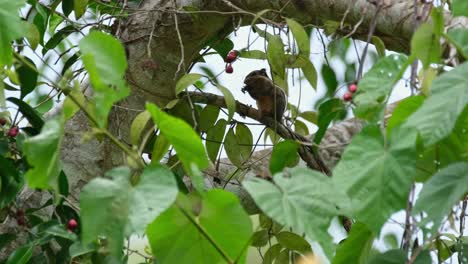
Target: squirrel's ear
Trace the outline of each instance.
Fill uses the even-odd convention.
[[[264,73],[266,73],[266,69],[264,68],[263,67],[260,71]]]

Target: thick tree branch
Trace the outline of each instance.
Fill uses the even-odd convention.
[[[315,153],[312,147],[313,143],[307,138],[293,131],[287,126],[271,117],[265,116],[262,117],[259,111],[240,102],[236,101],[236,111],[240,116],[249,117],[265,125],[274,131],[283,138],[296,141],[296,142],[300,143],[299,152],[301,159],[306,163],[309,168],[320,171],[330,176],[330,171],[323,162],[318,153]],[[201,103],[218,106],[218,107],[227,108],[227,106],[224,97],[215,94],[195,92],[187,92],[182,96],[190,98],[192,102]]]

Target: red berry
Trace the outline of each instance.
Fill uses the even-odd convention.
[[[351,101],[352,99],[352,94],[350,92],[346,92],[343,96],[343,100],[346,101]]]
[[[15,137],[17,136],[19,132],[19,128],[15,126],[14,126],[10,128],[7,134],[7,136],[11,137]]]
[[[348,90],[350,91],[348,92],[355,93],[357,90],[357,85],[356,84],[352,84],[350,85]]]
[[[225,72],[229,74],[233,73],[233,68],[231,64],[228,64],[226,67]]]
[[[2,126],[6,124],[7,122],[8,121],[4,118],[0,118],[0,126]]]
[[[233,50],[229,52],[226,58],[226,62],[230,63],[234,62],[237,58],[238,54],[238,52],[234,50]]]
[[[74,219],[70,219],[67,224],[67,229],[70,231],[74,231],[78,226],[78,224],[76,220]]]

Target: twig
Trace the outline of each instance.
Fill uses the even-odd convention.
[[[179,28],[177,15],[178,14],[174,13],[174,19],[175,27],[177,34],[179,42],[181,55],[181,58],[178,65],[177,70],[175,74],[174,79],[176,79],[183,66],[185,69],[185,61],[184,63],[185,57],[185,53],[183,41],[181,35]],[[174,1],[174,5],[176,5],[176,4],[175,0]]]

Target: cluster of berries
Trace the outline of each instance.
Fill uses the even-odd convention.
[[[19,132],[19,128],[17,126],[13,126],[8,130],[7,135],[9,137],[15,137],[17,136]],[[8,121],[4,118],[0,118],[0,126],[4,126],[7,122]]]
[[[231,50],[226,57],[226,65],[225,72],[229,74],[233,73],[233,69],[232,64],[238,58],[239,52],[235,50]]]
[[[358,83],[352,83],[348,88],[348,92],[346,92],[343,96],[343,100],[346,101],[351,101],[354,93],[356,92],[358,87],[357,84]]]

